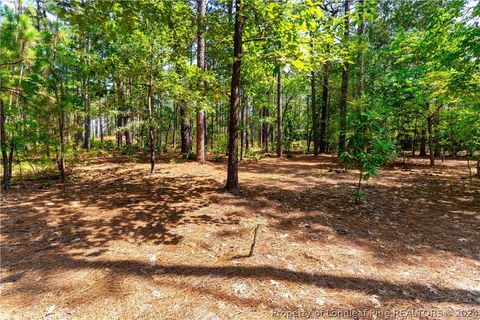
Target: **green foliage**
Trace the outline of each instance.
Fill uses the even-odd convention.
[[[258,162],[259,161],[261,160],[262,156],[262,154],[258,152],[255,152],[249,149],[250,150],[247,150],[245,154],[245,158],[251,159]]]
[[[225,159],[225,150],[224,146],[218,145],[216,145],[211,151],[215,162],[223,162]]]
[[[142,150],[141,146],[137,144],[131,144],[129,145],[123,145],[119,151],[121,155],[134,155],[139,153],[143,151],[143,152],[147,152],[149,150]]]
[[[361,192],[361,180],[367,180],[378,175],[378,168],[386,164],[388,160],[394,157],[394,144],[388,139],[388,128],[384,126],[384,120],[379,115],[372,111],[367,109],[365,102],[361,100],[357,100],[354,106],[356,109],[350,122],[350,129],[347,135],[346,146],[346,151],[341,153],[340,157],[345,166],[357,168],[360,172],[359,184],[356,193],[357,198],[364,195]]]
[[[195,160],[196,158],[196,153],[192,151],[190,151],[185,154],[184,155],[184,159],[189,160]]]
[[[326,141],[331,153],[337,148],[339,132],[338,104],[341,90],[341,73],[347,61],[350,66],[350,83],[347,101],[354,101],[347,109],[348,120],[347,149],[341,156],[345,165],[359,169],[364,180],[377,175],[379,169],[393,154],[393,141],[397,140],[397,150],[405,153],[407,147],[417,148],[423,131],[430,148],[441,147],[446,154],[466,154],[474,159],[479,157],[480,90],[479,7],[470,8],[468,2],[459,0],[439,1],[397,1],[385,0],[365,1],[366,36],[360,37],[357,32],[360,24],[358,6],[350,11],[350,39],[343,38],[345,16],[341,1],[281,0],[277,1],[245,0],[244,40],[242,57],[241,102],[248,115],[248,123],[239,127],[254,135],[255,145],[262,126],[268,127],[268,136],[275,136],[277,123],[276,104],[276,74],[283,73],[283,145],[287,151],[306,151],[306,141],[312,138],[311,80],[316,80],[316,112],[321,113],[323,85],[328,80]],[[93,154],[102,149],[112,151],[116,149],[114,134],[129,132],[133,142],[120,148],[119,153],[132,156],[148,150],[148,127],[154,127],[157,153],[173,146],[172,130],[175,123],[178,143],[181,119],[193,124],[190,129],[195,133],[195,112],[203,109],[207,116],[207,136],[214,138],[214,146],[208,143],[215,161],[223,161],[228,147],[229,92],[232,57],[233,20],[226,1],[212,1],[206,19],[207,71],[201,70],[195,65],[196,10],[191,0],[139,1],[40,1],[34,6],[24,1],[1,7],[0,54],[0,93],[6,117],[6,142],[1,147],[5,152],[13,145],[16,157],[50,161],[63,155],[70,161],[81,160],[86,119],[102,119],[103,129],[111,134],[101,147],[97,137],[92,142]],[[360,76],[358,53],[364,54],[365,93],[359,94],[355,88]],[[63,154],[61,150],[60,119],[65,120]],[[246,158],[260,160],[261,154],[247,149]],[[150,87],[153,103],[151,116],[147,107],[147,97]],[[194,160],[195,154],[191,151],[184,157]],[[199,88],[199,79],[204,79],[204,89]],[[327,75],[323,72],[326,65],[330,66]]]

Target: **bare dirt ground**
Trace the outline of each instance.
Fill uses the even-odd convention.
[[[290,311],[304,312],[301,316],[364,319],[399,319],[402,312],[409,311],[412,319],[480,319],[480,180],[469,181],[465,162],[449,160],[430,168],[427,159],[407,160],[407,164],[395,163],[381,170],[381,176],[368,182],[365,189],[369,201],[357,204],[350,198],[358,179],[355,171],[341,172],[335,157],[298,156],[291,159],[269,159],[242,164],[240,170],[241,193],[233,196],[222,191],[226,174],[226,163],[197,163],[159,164],[155,177],[148,176],[148,164],[133,163],[121,158],[102,158],[77,166],[72,172],[65,197],[58,185],[47,187],[35,183],[20,187],[2,195],[1,229],[0,312],[1,319],[242,319],[282,319]],[[252,241],[252,227],[260,224],[254,255],[246,258]],[[353,310],[366,312],[358,318],[353,315]],[[398,312],[395,317],[381,312]]]

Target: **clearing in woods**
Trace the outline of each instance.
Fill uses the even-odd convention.
[[[192,162],[159,165],[159,173],[152,177],[148,175],[149,165],[131,162],[125,158],[98,158],[74,169],[64,198],[59,186],[30,185],[2,195],[1,229],[0,318],[120,318],[267,319],[277,317],[279,311],[348,310],[400,310],[405,309],[472,312],[472,320],[480,304],[480,181],[467,179],[466,162],[449,160],[430,168],[427,159],[407,159],[406,165],[397,162],[381,170],[381,176],[367,183],[365,189],[369,201],[357,204],[350,198],[357,182],[356,171],[342,172],[335,157],[296,156],[289,159],[264,159],[259,162],[243,163],[240,168],[241,191],[235,195],[223,192],[226,165],[222,163],[199,164]],[[252,230],[258,223],[259,229],[253,256],[247,257],[252,241]]]

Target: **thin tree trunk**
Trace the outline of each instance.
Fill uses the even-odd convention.
[[[199,87],[202,92],[204,88],[203,71],[205,71],[205,37],[204,39],[205,24],[206,0],[197,0],[197,12],[198,16],[197,27],[198,27],[197,34],[197,67],[201,70],[202,74],[199,81]],[[196,161],[202,164],[205,163],[205,115],[203,110],[197,111],[196,124],[197,128],[196,133]]]
[[[181,101],[180,111],[181,125],[181,151],[183,154],[187,154],[187,153],[192,151],[192,136],[190,122],[187,116],[186,115],[186,109],[185,102]]]
[[[85,120],[85,124],[84,128],[85,132],[84,137],[84,147],[86,150],[90,150],[91,146],[91,125],[90,106],[90,102],[88,88],[88,77],[87,79],[84,86],[84,95],[85,113],[86,111]]]
[[[269,140],[268,136],[269,128],[267,120],[267,118],[269,115],[269,111],[265,106],[263,109],[263,115],[262,132],[262,141],[264,152],[267,153],[269,152]]]
[[[211,139],[210,146],[211,150],[215,149],[214,148],[215,136],[215,123],[216,111],[214,115],[212,112],[211,117],[211,132],[210,141]]]
[[[148,121],[149,125],[148,130],[149,140],[150,162],[151,168],[150,173],[152,176],[155,172],[155,156],[154,135],[153,116],[152,85],[153,77],[151,74],[149,78],[148,91]]]
[[[238,118],[239,98],[241,69],[242,49],[243,17],[242,0],[235,0],[235,8],[236,6],[235,16],[234,51],[233,49],[234,60],[232,68],[231,91],[230,98],[230,114],[229,137],[229,145],[228,166],[226,188],[227,191],[233,192],[237,191],[239,186],[238,179]]]
[[[346,113],[347,101],[348,90],[349,74],[349,62],[345,59],[342,71],[342,77],[341,94],[339,108],[339,114],[340,120],[339,125],[340,129],[338,150],[339,154],[345,151],[346,122],[346,118],[347,112]],[[349,35],[349,20],[350,0],[344,0],[344,8],[345,12],[344,21],[344,35],[343,40],[345,48],[348,47]]]
[[[64,111],[62,106],[61,116],[60,114],[59,122],[60,142],[60,153],[58,156],[58,168],[60,173],[63,189],[64,194],[66,190],[66,185],[65,162],[64,158],[65,146],[65,139],[64,135],[65,127],[65,116]]]
[[[430,166],[434,166],[435,162],[435,158],[434,151],[435,147],[434,146],[433,127],[433,121],[432,117],[429,117],[427,120],[428,133],[429,137],[428,136],[429,146],[429,150]]]
[[[282,139],[283,141],[282,132],[283,119],[282,108],[282,71],[280,70],[278,74],[277,87],[277,158],[281,158],[283,154],[282,145]]]
[[[125,142],[127,146],[132,144],[132,141],[130,131],[128,129],[128,124],[129,118],[128,116],[124,116],[123,119],[123,125],[125,128],[124,132],[125,138]]]
[[[358,66],[358,70],[357,93],[357,97],[362,97],[364,90],[364,32],[365,28],[364,13],[364,0],[358,0],[358,21],[359,19],[358,34],[359,43],[358,50],[358,60],[357,62]]]
[[[432,126],[433,124],[434,142],[434,156],[436,157],[440,157],[441,155],[441,147],[439,141],[438,127],[440,120],[440,109],[439,109],[434,113],[433,117],[433,121]]]
[[[122,117],[119,115],[117,115],[116,118],[116,123],[117,131],[116,135],[117,139],[117,148],[121,148],[122,147],[123,137],[122,131],[120,129],[122,126]]]
[[[102,146],[104,143],[104,135],[103,120],[101,116],[99,118],[100,134],[100,139]]]
[[[174,150],[176,149],[177,145],[177,135],[178,117],[178,107],[176,104],[174,108],[173,130],[173,134],[172,145]]]
[[[314,150],[314,155],[317,156],[319,152],[319,148],[318,144],[319,140],[318,127],[318,118],[316,98],[316,79],[315,74],[312,70],[311,75],[311,100],[312,122],[312,131]]]
[[[120,81],[117,84],[117,111],[120,113],[116,115],[116,119],[117,135],[116,133],[117,139],[117,147],[121,149],[123,141],[123,134],[121,130],[123,118],[120,112],[123,108],[123,104],[124,98],[122,84]]]
[[[326,153],[326,139],[327,117],[328,108],[329,88],[330,62],[326,61],[323,66],[323,72],[322,95],[322,104],[320,122],[320,130],[319,153]]]
[[[5,111],[4,108],[3,99],[0,99],[0,123],[1,129],[0,127],[1,145],[2,158],[3,170],[3,179],[2,184],[4,190],[8,190],[10,186],[9,163],[7,152],[7,136],[5,127],[6,121]]]
[[[424,128],[422,128],[421,133],[420,150],[419,156],[426,156],[426,138],[427,130]]]
[[[249,118],[248,114],[249,106],[249,98],[250,97],[246,96],[244,110],[244,132],[245,138],[244,136],[245,142],[245,151],[249,149]]]
[[[241,114],[240,118],[241,120],[241,124],[240,147],[240,161],[244,160],[243,159],[244,151],[245,137],[244,132],[245,134],[245,123],[244,119],[245,109],[245,93],[242,94],[242,99]]]

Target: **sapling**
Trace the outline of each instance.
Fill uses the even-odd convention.
[[[378,175],[378,167],[385,165],[388,160],[394,156],[394,145],[388,137],[388,133],[387,128],[383,126],[384,121],[376,114],[368,109],[363,100],[355,101],[357,110],[355,111],[350,124],[350,130],[347,134],[346,145],[345,151],[340,154],[340,158],[345,166],[359,169],[359,178],[356,190],[353,196],[356,202],[360,201],[366,198],[362,189],[362,181],[366,181]]]

